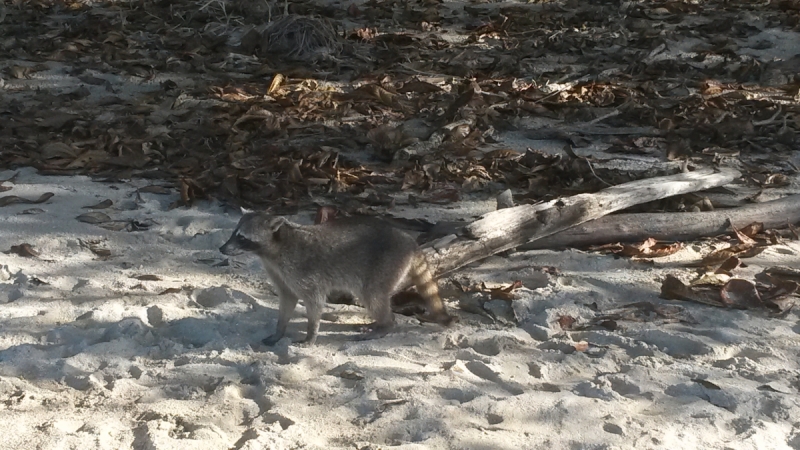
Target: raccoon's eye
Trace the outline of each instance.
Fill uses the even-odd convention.
[[[237,232],[235,236],[241,248],[247,250],[251,251],[260,248],[259,244],[247,238],[238,232]]]

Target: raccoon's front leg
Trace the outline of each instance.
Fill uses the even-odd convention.
[[[273,334],[262,340],[262,343],[266,345],[271,346],[278,342],[285,334],[289,322],[298,302],[298,297],[289,291],[284,290],[280,290],[279,295],[279,317],[275,332]]]

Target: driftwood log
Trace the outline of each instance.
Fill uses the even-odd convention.
[[[737,170],[724,168],[717,170],[702,170],[640,180],[611,187],[592,194],[582,194],[534,205],[526,205],[498,210],[484,215],[479,219],[464,227],[460,236],[450,235],[427,244],[424,249],[430,265],[436,276],[444,275],[466,265],[498,253],[554,234],[583,223],[638,204],[726,185],[741,176]]]
[[[534,241],[519,247],[524,250],[549,248],[582,247],[619,242],[640,242],[650,237],[666,241],[686,241],[730,232],[730,225],[741,228],[755,222],[762,222],[767,229],[782,227],[800,222],[800,195],[793,195],[781,199],[734,208],[707,212],[622,214],[603,217],[557,233],[544,240]]]

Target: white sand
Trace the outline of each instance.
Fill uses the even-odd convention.
[[[686,272],[678,263],[698,258],[708,248],[690,247],[655,265],[574,251],[539,251],[492,258],[455,276],[462,280],[507,284],[518,278],[525,283],[513,305],[520,327],[495,324],[479,316],[460,312],[463,322],[448,330],[401,317],[395,334],[371,342],[352,342],[356,324],[367,321],[359,308],[331,305],[315,348],[289,346],[286,339],[271,349],[258,343],[274,329],[277,302],[254,257],[240,258],[241,267],[213,267],[225,258],[217,252],[239,217],[211,204],[168,210],[177,195],[142,194],[140,203],[133,192],[147,182],[103,184],[84,177],[42,177],[22,169],[13,190],[1,194],[35,198],[47,191],[56,195],[43,205],[12,205],[0,209],[0,250],[26,242],[42,253],[38,259],[0,253],[0,449],[221,449],[304,448],[603,449],[607,448],[668,449],[800,449],[800,323],[797,311],[776,319],[761,311],[732,311],[658,299],[659,281],[666,273]],[[599,314],[586,305],[595,303],[601,312],[644,301],[684,308],[678,315],[690,323],[670,323],[653,315],[643,322],[621,320],[617,331],[562,332],[555,320],[564,313],[585,320]],[[114,218],[156,222],[147,232],[110,231],[74,219],[89,206],[109,198],[115,205],[104,212]],[[800,245],[796,242],[772,247],[751,262],[746,274],[773,264],[800,266]],[[99,240],[113,255],[102,261],[79,242]],[[300,307],[289,336],[301,339],[305,326]],[[562,273],[552,277],[533,267],[553,265]],[[32,207],[46,210],[39,215],[19,215]],[[574,351],[574,343],[588,341],[588,350]],[[139,275],[157,275],[161,281],[137,280]],[[183,291],[158,295],[166,289],[183,287]],[[451,296],[453,310],[459,299]]]

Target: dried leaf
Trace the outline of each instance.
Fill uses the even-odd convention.
[[[661,297],[666,299],[683,300],[691,300],[691,292],[690,287],[673,275],[667,275],[661,287]]]
[[[763,305],[761,297],[754,283],[748,280],[740,279],[731,279],[720,289],[720,297],[725,305],[736,308],[746,309]]]
[[[281,73],[276,73],[273,77],[268,89],[267,90],[267,94],[272,95],[277,91],[285,80],[285,78]]]
[[[665,244],[660,244],[653,238],[649,238],[641,244],[635,246],[633,245],[623,245],[619,254],[623,256],[636,257],[653,258],[667,256],[671,255],[679,251],[683,247],[681,243]]]
[[[732,271],[741,265],[741,260],[737,257],[734,256],[729,258],[719,266],[719,267],[715,272],[719,274],[723,273],[730,275]]]
[[[8,206],[8,205],[21,203],[28,204],[38,204],[43,203],[53,197],[54,193],[48,192],[41,195],[38,199],[32,200],[21,197],[15,196],[10,196],[0,197],[0,207]]]
[[[145,193],[150,193],[162,195],[168,195],[173,193],[172,189],[163,186],[155,185],[149,185],[151,186],[146,186],[138,189],[138,192]]]
[[[755,241],[745,234],[736,229],[731,223],[731,227],[740,243],[740,245],[752,246],[756,244],[756,241]]]
[[[713,390],[721,390],[721,388],[717,385],[707,380],[703,379],[693,379],[691,380],[701,385],[705,388]]]
[[[763,222],[755,222],[746,226],[739,230],[739,232],[749,237],[754,237],[760,233],[764,232],[764,226]]]
[[[108,258],[110,257],[112,253],[109,249],[96,247],[97,246],[92,246],[88,248],[93,252],[93,253],[102,258]]]
[[[572,329],[573,326],[576,321],[577,320],[573,317],[568,315],[563,315],[558,317],[557,323],[559,324],[560,328],[564,330],[568,330]]]
[[[90,206],[85,206],[82,208],[87,209],[106,209],[112,206],[113,202],[109,199],[107,199],[97,204]]]
[[[661,287],[661,297],[666,299],[690,301],[703,304],[720,307],[726,306],[719,298],[719,293],[711,290],[696,290],[687,285],[673,275],[667,275]]]
[[[35,215],[40,214],[45,212],[46,211],[40,208],[30,208],[24,210],[17,214],[28,215]]]
[[[588,350],[589,348],[589,343],[586,341],[579,341],[581,342],[574,343],[573,346],[577,352],[584,352]]]
[[[320,224],[328,222],[334,220],[338,212],[337,208],[333,206],[320,206],[317,211],[314,222],[316,224]]]
[[[150,274],[146,274],[142,275],[134,276],[131,277],[141,281],[160,281],[162,280],[159,276]]]
[[[490,294],[492,299],[497,299],[501,300],[510,301],[514,299],[513,291],[522,287],[523,285],[520,280],[515,280],[513,283],[506,287],[496,288],[490,289]]]
[[[91,224],[99,224],[108,222],[112,221],[110,217],[104,213],[100,212],[91,212],[89,213],[82,214],[76,217],[78,221]]]
[[[757,249],[760,247],[754,247],[748,244],[742,244],[714,251],[704,257],[702,261],[698,265],[706,267],[716,266],[725,263],[730,257],[745,257],[745,251],[752,249]],[[760,248],[759,253],[764,250]]]
[[[178,293],[182,292],[182,288],[176,288],[172,287],[174,288],[169,288],[159,293],[158,295],[164,295],[169,294]]]
[[[699,278],[691,283],[692,286],[722,286],[730,280],[731,276],[727,274],[717,271],[715,272],[707,272]]]
[[[9,251],[5,253],[16,254],[23,257],[37,257],[41,254],[34,249],[29,243],[24,243],[19,245],[11,246]]]

